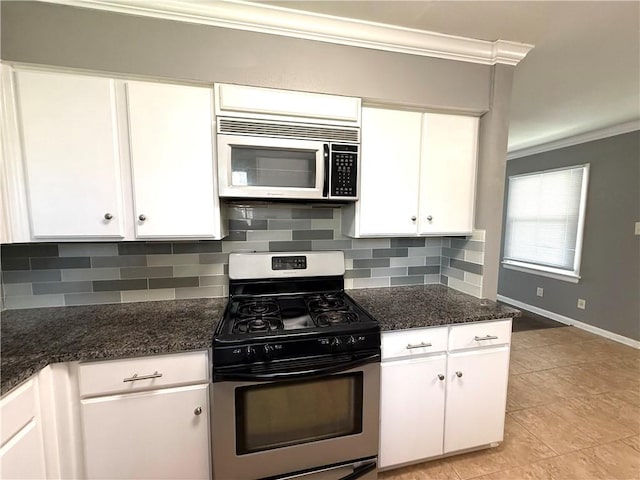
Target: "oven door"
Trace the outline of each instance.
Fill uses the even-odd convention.
[[[219,185],[219,196],[224,197],[278,198],[320,199],[327,196],[328,188],[325,165],[328,161],[328,144],[316,141],[218,134],[217,141]]]
[[[251,381],[222,381],[213,383],[213,424],[214,478],[254,479],[280,475],[377,456],[378,446],[379,420],[380,364],[375,362],[321,376],[299,377],[294,379],[257,382]]]

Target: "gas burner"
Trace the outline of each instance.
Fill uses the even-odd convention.
[[[340,296],[336,294],[324,294],[322,295],[317,295],[307,298],[307,304],[310,312],[316,313],[340,310],[347,310],[348,307]]]
[[[246,317],[273,316],[279,316],[279,307],[276,301],[270,300],[261,300],[259,301],[248,301],[240,304],[237,311],[239,316]]]
[[[358,315],[352,312],[343,311],[337,310],[339,311],[332,311],[321,313],[315,318],[317,325],[321,327],[326,327],[334,325],[346,324],[350,323],[354,323],[358,321]]]
[[[233,329],[233,333],[242,333],[265,332],[275,331],[282,328],[282,320],[278,317],[259,316],[255,317],[251,317],[239,320],[234,323]]]

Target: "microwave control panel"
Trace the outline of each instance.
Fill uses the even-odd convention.
[[[331,144],[331,170],[330,197],[347,197],[357,198],[358,145]]]

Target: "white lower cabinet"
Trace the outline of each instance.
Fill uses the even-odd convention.
[[[0,479],[41,479],[46,478],[45,453],[38,404],[37,379],[34,377],[16,389],[4,396],[0,402],[1,428],[2,445],[0,449]]]
[[[211,451],[209,429],[209,380],[207,351],[177,354],[108,361],[90,362],[79,365],[79,385],[85,472],[87,479],[211,479]]]
[[[208,384],[137,393],[94,398],[82,402],[86,472],[89,479],[209,479],[209,445]]]
[[[448,358],[447,379],[447,397],[444,436],[444,453],[447,453],[503,441],[509,359],[509,346],[484,350],[450,353]]]
[[[381,469],[387,469],[438,457],[442,455],[490,445],[503,440],[510,348],[511,319],[470,324],[399,331],[382,333],[380,449],[379,464]]]
[[[437,356],[387,362],[381,364],[381,413],[379,467],[383,468],[412,462],[421,459],[437,456],[443,453],[442,442],[444,418],[446,355],[442,354]]]

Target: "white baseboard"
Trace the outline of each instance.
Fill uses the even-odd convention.
[[[500,295],[497,295],[497,300],[518,307],[554,320],[564,324],[572,326],[621,343],[640,350],[640,341],[635,340],[582,322],[573,319],[529,304]]]

